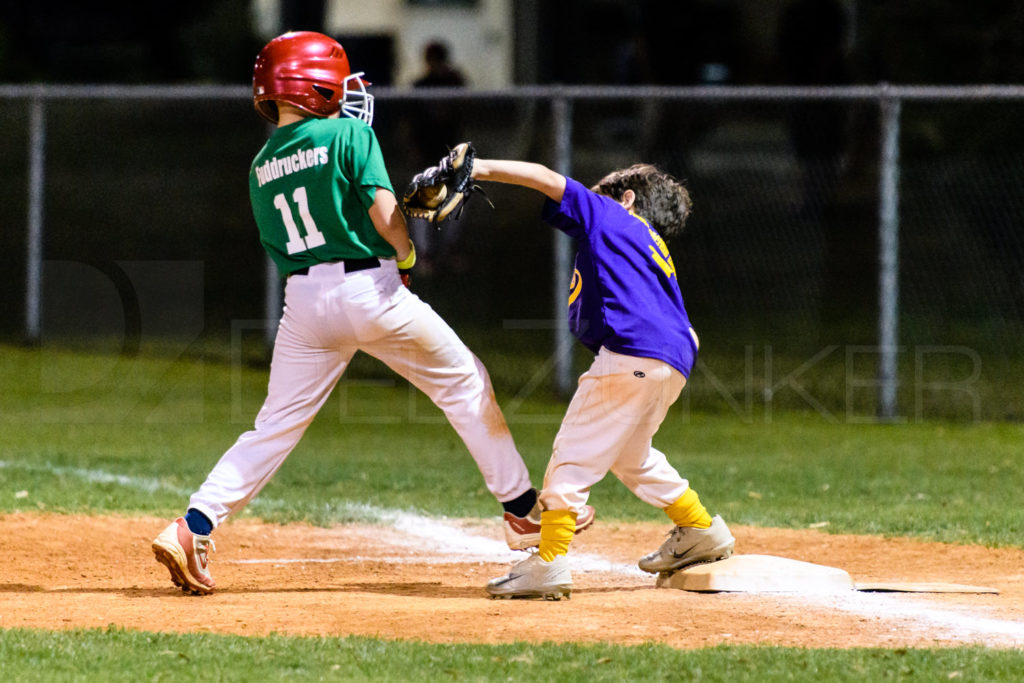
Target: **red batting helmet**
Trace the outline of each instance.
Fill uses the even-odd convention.
[[[340,111],[348,116],[372,123],[373,113],[373,96],[367,93],[365,87],[368,83],[362,79],[363,72],[352,74],[344,48],[337,42],[324,34],[303,31],[286,33],[270,41],[257,56],[253,74],[253,92],[255,109],[265,118],[276,124],[278,120],[277,102],[287,102],[317,117],[328,117]]]

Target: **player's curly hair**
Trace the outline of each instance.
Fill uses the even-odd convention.
[[[632,190],[636,196],[633,207],[634,212],[648,221],[663,237],[668,238],[681,234],[692,209],[692,201],[687,190],[680,181],[650,164],[636,164],[631,167],[614,171],[606,176],[590,189],[620,202],[625,190]]]

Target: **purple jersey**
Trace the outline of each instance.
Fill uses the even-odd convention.
[[[688,378],[697,354],[697,342],[685,309],[673,262],[664,240],[644,219],[626,210],[612,199],[592,192],[569,177],[561,203],[547,200],[543,210],[543,220],[577,240],[578,249],[569,295],[569,324],[574,335],[595,354],[603,346],[616,353],[664,360]]]

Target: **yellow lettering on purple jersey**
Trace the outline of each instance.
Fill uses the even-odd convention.
[[[677,275],[671,256],[666,259],[659,253],[652,244],[650,247],[652,258],[661,269],[665,272],[666,276],[670,278]]]
[[[574,269],[574,271],[570,285],[570,291],[568,303],[570,306],[574,303],[580,294],[582,289],[582,278],[578,269]]]
[[[656,245],[650,245],[651,254],[653,259],[669,278],[676,276],[676,269],[666,243],[660,235],[648,225],[648,230],[650,235],[654,241]]]

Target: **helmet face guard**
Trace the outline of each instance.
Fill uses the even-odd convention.
[[[374,111],[374,96],[367,92],[366,86],[370,84],[363,79],[363,72],[359,72],[348,77],[343,81],[343,90],[341,106],[341,113],[346,116],[361,120],[372,126]]]
[[[362,73],[352,74],[345,51],[338,42],[325,35],[314,32],[290,32],[276,38],[266,45],[257,57],[253,74],[253,90],[254,106],[262,116],[273,123],[278,121],[277,102],[286,102],[316,117],[326,118],[340,113],[371,124],[373,116],[373,96],[366,91],[367,82],[362,78]]]

